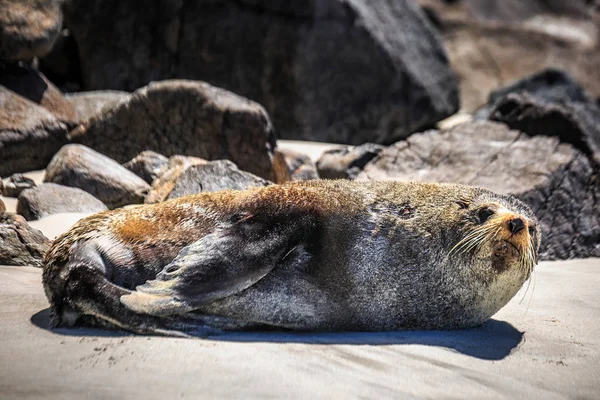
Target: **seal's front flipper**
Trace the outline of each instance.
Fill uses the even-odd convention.
[[[263,223],[236,224],[226,227],[206,236],[181,250],[177,257],[160,272],[155,278],[138,287],[130,294],[121,297],[121,302],[128,308],[136,312],[158,316],[182,315],[212,302],[240,292],[256,283],[271,271],[302,239],[302,230],[292,224],[279,224],[267,221]]]

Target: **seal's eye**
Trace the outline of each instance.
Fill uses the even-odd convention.
[[[535,226],[530,225],[528,228],[529,235],[532,236],[535,234]]]
[[[480,222],[483,223],[487,221],[494,213],[494,211],[488,207],[484,207],[480,209],[478,214]]]

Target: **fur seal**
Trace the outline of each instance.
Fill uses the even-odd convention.
[[[310,331],[380,331],[414,329],[455,329],[480,325],[507,303],[529,277],[536,263],[541,234],[534,213],[519,200],[480,188],[461,185],[405,182],[316,181],[290,183],[240,191],[225,191],[188,196],[156,204],[103,212],[84,219],[56,240],[44,259],[43,284],[51,305],[53,326],[72,325],[77,319],[145,334],[203,335],[224,330],[277,328]]]

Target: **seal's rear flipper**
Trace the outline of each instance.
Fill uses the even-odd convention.
[[[236,294],[256,283],[271,271],[293,248],[301,239],[297,227],[271,223],[267,224],[253,224],[242,229],[237,225],[219,230],[182,249],[176,258],[161,271],[154,280],[147,281],[144,285],[138,286],[136,290],[121,297],[121,302],[129,309],[138,313],[163,317],[186,314],[214,301]]]

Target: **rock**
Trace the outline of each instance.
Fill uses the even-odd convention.
[[[24,172],[45,168],[52,157],[67,141],[68,125],[59,121],[47,110],[27,100],[0,85],[0,176],[6,176],[16,172]]]
[[[93,213],[99,212],[107,210],[107,207],[99,200],[90,194],[78,188],[68,187],[51,183],[45,183],[34,188],[25,190],[18,196],[17,213],[23,216],[28,221],[40,219],[53,214],[66,212]]]
[[[3,201],[0,198],[0,214],[2,214],[6,212],[6,207]]]
[[[62,14],[60,8],[61,1],[57,0],[0,0],[0,49],[0,60],[13,61],[27,60],[44,55],[49,52],[60,31],[62,24]]]
[[[150,184],[157,178],[158,178],[167,166],[169,159],[162,155],[152,151],[145,151],[123,165],[126,168]]]
[[[266,186],[272,183],[250,173],[239,170],[235,164],[227,160],[218,160],[200,164],[192,165],[183,170],[176,180],[169,182],[171,189],[161,191],[164,197],[160,198],[156,195],[148,196],[154,202],[166,200],[204,192],[213,192],[228,189],[237,190],[241,190],[254,187]]]
[[[592,158],[600,166],[600,109],[594,102],[586,103],[573,102],[569,103],[553,103],[526,93],[511,93],[499,101],[496,107],[492,112],[490,119],[504,123],[513,129],[517,129],[530,135],[536,135],[557,136],[563,142],[571,144]]]
[[[486,103],[489,94],[492,90],[548,67],[559,68],[566,71],[596,96],[600,96],[600,34],[600,18],[592,12],[592,2],[585,0],[564,1],[560,0],[502,0],[466,0],[458,1],[418,0],[419,4],[428,9],[428,15],[433,15],[444,41],[451,65],[459,77],[462,109],[472,111]]]
[[[85,90],[104,89],[134,90],[151,81],[176,77],[205,80],[263,104],[283,138],[303,139],[358,144],[370,141],[390,143],[429,126],[454,113],[459,105],[457,82],[449,67],[446,55],[438,37],[417,5],[408,0],[317,0],[284,3],[280,0],[162,1],[141,3],[106,0],[91,7],[88,2],[71,0],[65,4],[65,21],[78,45]],[[247,170],[240,162],[233,160],[242,169]]]
[[[497,192],[514,195],[529,204],[539,219],[543,234],[540,256],[544,259],[561,259],[581,257],[600,256],[600,179],[589,158],[582,152],[567,143],[561,143],[557,137],[539,136],[532,137],[497,123],[481,121],[459,125],[447,132],[430,131],[412,136],[385,149],[366,166],[358,179],[390,179],[461,183],[486,187]]]
[[[100,90],[102,91],[97,91],[73,93],[66,96],[68,101],[74,106],[79,116],[79,121],[83,123],[97,114],[101,113],[104,108],[109,108],[114,106],[119,102],[126,98],[129,94],[128,92],[108,90]]]
[[[276,139],[269,117],[260,105],[237,95],[202,82],[178,80],[154,83],[135,92],[126,99],[100,114],[93,117],[70,134],[74,142],[83,144],[122,163],[126,162],[145,150],[155,151],[166,156],[183,155],[200,157],[208,160],[229,159],[238,165],[240,169],[253,173],[264,178],[271,179],[273,172],[272,160]]]
[[[46,170],[44,181],[61,185],[79,188],[91,194],[112,209],[126,205],[142,203],[150,187],[146,182],[113,160],[84,146],[75,144],[70,144],[63,147],[52,159]]]
[[[0,85],[1,85],[32,102],[37,104],[51,112],[59,121],[69,124],[72,129],[78,120],[78,116],[74,107],[54,85],[42,74],[33,68],[20,65],[7,65],[0,68]]]
[[[175,184],[184,171],[194,165],[204,165],[209,162],[198,157],[180,156],[175,155],[169,158],[167,165],[162,170],[161,174],[153,181],[151,190],[145,198],[145,203],[157,203],[166,200],[173,189]]]
[[[29,266],[41,267],[44,254],[48,250],[51,243],[40,231],[29,226],[22,216],[12,213],[4,213],[0,215],[0,265]]]
[[[317,163],[317,167],[319,174],[322,179],[354,179],[361,172],[365,165],[375,157],[385,147],[371,143],[367,143],[360,146],[328,150],[323,153]]]
[[[17,173],[10,176],[6,183],[5,182],[0,193],[4,196],[9,197],[18,197],[22,191],[36,186],[36,183],[30,178],[26,177],[19,173]]]
[[[39,70],[51,81],[63,91],[68,92],[78,92],[82,90],[82,83],[80,63],[78,52],[77,44],[71,33],[68,29],[62,29],[50,53],[39,59]]]
[[[310,157],[302,153],[286,149],[277,148],[276,151],[281,158],[282,165],[285,170],[282,174],[286,178],[282,181],[292,180],[293,181],[304,180],[319,179],[319,175],[316,167]]]

